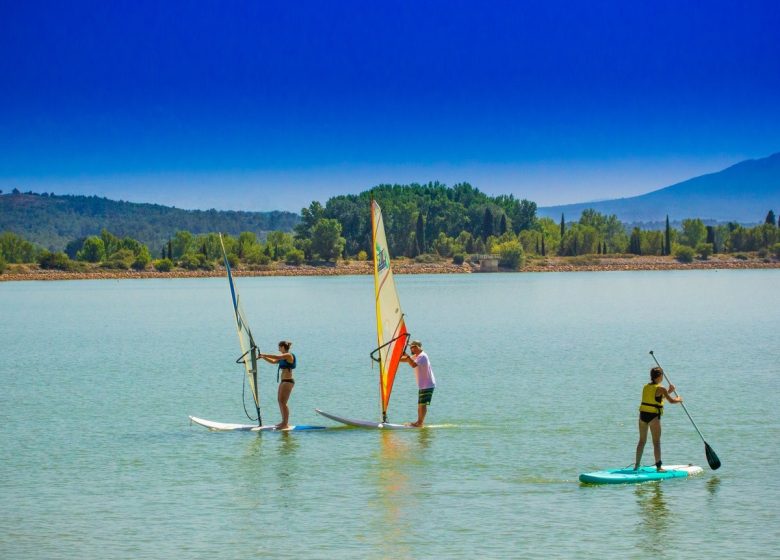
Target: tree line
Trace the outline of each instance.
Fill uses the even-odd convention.
[[[663,230],[630,228],[614,215],[607,216],[593,210],[585,210],[577,221],[567,222],[562,214],[560,221],[536,217],[536,203],[511,196],[488,196],[465,182],[449,187],[436,182],[423,185],[382,185],[356,195],[342,195],[330,198],[324,205],[316,201],[304,208],[293,231],[244,231],[235,236],[222,235],[232,266],[264,266],[276,262],[292,264],[313,263],[348,258],[366,260],[371,253],[370,202],[372,195],[382,207],[385,229],[392,256],[421,260],[451,259],[458,264],[473,255],[498,254],[502,266],[512,269],[520,268],[527,256],[611,254],[672,255],[683,261],[690,261],[697,255],[705,259],[715,253],[759,252],[759,256],[775,255],[780,259],[780,231],[773,211],[769,211],[762,225],[746,227],[736,223],[709,225],[697,218],[683,220],[679,229],[671,226],[668,219]],[[163,272],[177,266],[186,269],[213,269],[222,259],[219,235],[213,232],[196,233],[181,228],[151,251],[146,243],[129,236],[118,236],[104,228],[100,234],[71,239],[62,252],[47,250],[13,232],[0,233],[0,265],[37,262],[44,268],[77,269],[92,265],[106,268],[143,270],[152,267]]]

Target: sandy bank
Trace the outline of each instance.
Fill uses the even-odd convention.
[[[780,269],[780,261],[761,259],[756,257],[744,260],[725,255],[718,255],[706,261],[697,260],[691,263],[679,263],[671,257],[647,256],[632,257],[606,256],[529,258],[521,272],[617,271],[650,270]],[[164,274],[153,270],[137,271],[110,270],[98,268],[75,272],[41,269],[36,265],[9,265],[5,272],[0,275],[0,281],[107,279],[192,278],[220,277],[224,275],[224,269],[187,271],[178,269]],[[367,275],[372,273],[372,264],[368,262],[349,261],[336,264],[291,266],[283,264],[253,268],[242,267],[234,270],[235,276],[320,276]],[[478,272],[479,266],[472,264],[456,265],[450,262],[420,263],[404,259],[393,261],[393,269],[396,274],[458,274]]]

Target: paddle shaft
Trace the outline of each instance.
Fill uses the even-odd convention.
[[[706,445],[707,443],[704,438],[701,432],[698,428],[684,404],[683,402],[679,402],[695,429],[702,440]],[[650,353],[658,367],[662,369],[664,377],[669,385],[673,384],[670,379],[665,372],[652,351]],[[675,388],[673,392],[675,396],[679,396]]]

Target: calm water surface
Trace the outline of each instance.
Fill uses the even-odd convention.
[[[321,432],[277,434],[213,433],[188,423],[188,414],[231,423],[245,420],[241,400],[243,376],[225,279],[0,283],[0,558],[289,558],[550,557],[609,558],[778,557],[780,317],[779,272],[770,270],[426,276],[400,276],[397,283],[412,335],[423,340],[439,382],[428,419],[439,428],[390,433],[338,428]],[[300,362],[291,403],[295,423],[334,424],[313,414],[314,406],[352,417],[378,418],[378,381],[367,354],[376,346],[371,277],[237,279],[244,305],[262,351],[275,351],[279,338],[291,339]],[[694,479],[632,486],[586,487],[576,481],[581,471],[629,465],[633,461],[638,400],[652,362],[648,351],[653,348],[724,466],[715,473],[707,468],[702,444],[680,407],[670,406],[664,418],[664,461],[704,465],[706,473]],[[412,370],[402,365],[391,401],[390,421],[412,421],[417,407]],[[260,370],[265,421],[277,422],[273,368]],[[653,462],[649,443],[645,463]]]

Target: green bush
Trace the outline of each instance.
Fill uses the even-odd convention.
[[[153,265],[154,269],[160,272],[169,272],[173,268],[174,264],[170,259],[164,258],[165,259],[160,259],[153,261],[152,265]]]
[[[780,260],[780,241],[779,243],[775,243],[771,248],[771,250],[773,253],[775,258],[779,260]]]
[[[296,249],[292,249],[286,253],[285,261],[288,265],[292,265],[296,266],[301,265],[304,261],[305,256],[303,251]]]
[[[367,259],[367,255],[366,251],[362,250],[360,250],[357,254],[357,260],[360,261],[366,261]]]
[[[499,244],[494,247],[494,251],[498,253],[500,257],[499,264],[500,266],[514,270],[519,270],[525,263],[525,255],[522,246],[519,241],[511,240]]]
[[[59,252],[54,253],[47,251],[43,251],[38,258],[39,265],[44,269],[66,270],[71,270],[71,262],[65,253]]]
[[[214,270],[214,263],[208,260],[206,256],[200,253],[188,253],[183,255],[179,263],[180,266],[188,270],[198,270],[196,269],[210,270]]]
[[[121,270],[128,270],[136,260],[136,257],[132,250],[128,249],[119,249],[110,256],[106,261],[101,264],[102,268],[116,269]]]
[[[707,260],[713,253],[714,249],[712,243],[699,243],[696,247],[696,251],[703,260]]]
[[[695,253],[693,248],[689,247],[685,245],[677,245],[674,250],[674,256],[677,261],[683,263],[689,263],[693,262]]]
[[[427,264],[436,263],[441,261],[441,259],[438,255],[430,253],[424,253],[414,258],[415,262],[420,263]]]
[[[465,255],[462,253],[457,253],[453,255],[453,260],[452,258],[453,263],[457,265],[461,265],[464,263],[465,259]]]
[[[7,263],[5,259],[1,256],[0,257],[0,274],[3,274],[7,267]]]
[[[747,255],[743,253],[738,253],[734,255],[735,258],[739,260],[747,260],[749,259],[748,255]]]

